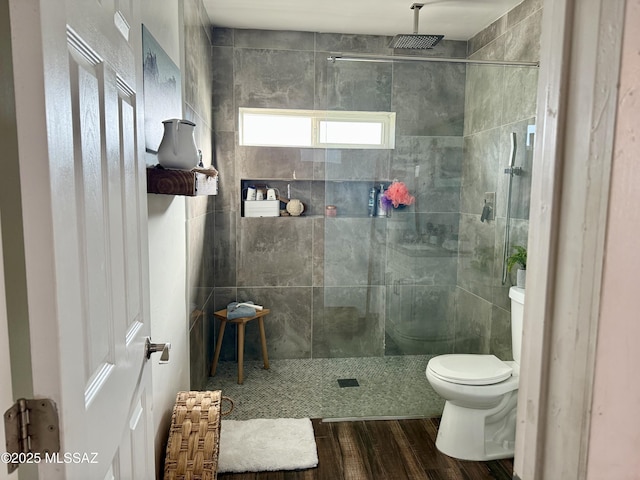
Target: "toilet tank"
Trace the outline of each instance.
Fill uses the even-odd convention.
[[[524,309],[525,289],[513,286],[509,291],[509,296],[511,300],[511,321],[512,343],[513,360],[520,366],[523,324]]]

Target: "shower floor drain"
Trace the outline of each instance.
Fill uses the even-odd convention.
[[[359,385],[357,379],[353,378],[349,378],[347,379],[338,379],[338,384],[340,388],[351,387],[358,387]]]

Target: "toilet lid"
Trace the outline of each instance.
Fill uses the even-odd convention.
[[[442,355],[432,358],[428,364],[429,369],[438,377],[444,380],[452,383],[470,385],[488,385],[498,383],[510,377],[512,373],[512,368],[493,355],[461,354],[452,354],[448,355]]]

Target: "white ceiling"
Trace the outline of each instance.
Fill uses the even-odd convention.
[[[413,11],[410,7],[415,0],[204,0],[204,5],[214,26],[247,29],[286,30],[332,33],[341,33],[383,35],[390,35],[413,33]],[[419,0],[426,5],[420,11],[420,24],[419,33],[444,34],[447,40],[467,40],[497,19],[523,0]]]

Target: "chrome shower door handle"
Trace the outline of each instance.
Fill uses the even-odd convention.
[[[171,343],[152,343],[150,337],[147,337],[145,341],[145,358],[149,359],[152,353],[162,352],[159,363],[163,364],[169,362],[169,352],[171,348]]]

